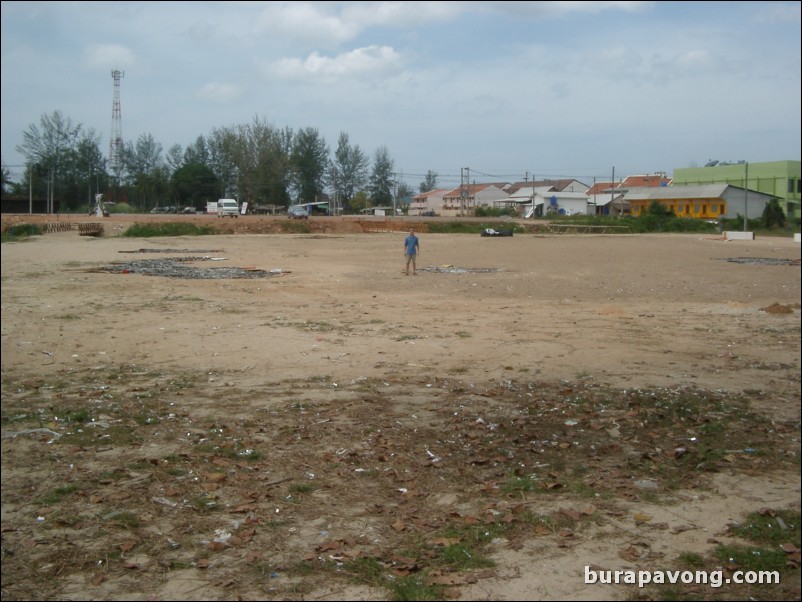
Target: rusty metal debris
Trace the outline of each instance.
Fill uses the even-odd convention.
[[[278,269],[266,270],[247,267],[230,267],[208,268],[184,265],[188,263],[211,261],[219,261],[225,258],[203,256],[199,257],[191,256],[166,259],[146,259],[127,262],[117,262],[104,266],[93,268],[87,271],[121,274],[137,274],[175,278],[194,279],[251,279],[271,277],[286,274],[291,272]]]
[[[800,266],[800,260],[796,259],[768,258],[748,257],[733,257],[724,259],[729,262],[745,264],[776,265],[781,265]]]
[[[455,273],[459,274],[466,273],[490,273],[504,271],[499,268],[467,268],[450,265],[444,265],[442,266],[431,266],[418,268],[418,271],[433,273]]]

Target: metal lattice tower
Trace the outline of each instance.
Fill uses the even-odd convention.
[[[111,73],[114,83],[114,90],[109,157],[109,169],[111,174],[118,178],[121,167],[122,149],[123,145],[121,127],[120,88],[120,79],[124,76],[124,72],[114,68]]]

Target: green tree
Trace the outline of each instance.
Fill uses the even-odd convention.
[[[237,138],[232,142],[238,175],[238,188],[242,199],[254,204],[267,203],[280,205],[289,204],[288,185],[291,173],[290,166],[290,150],[292,146],[293,134],[291,129],[280,130],[256,117],[249,126],[243,126],[238,129]]]
[[[784,228],[786,221],[786,216],[778,200],[776,199],[772,199],[765,205],[761,219],[761,223],[763,227],[769,229],[775,227]]]
[[[171,179],[171,195],[176,206],[192,206],[198,209],[205,209],[205,202],[218,199],[219,184],[215,175],[207,165],[198,163],[186,163],[177,169]]]
[[[350,213],[356,214],[368,209],[370,206],[370,198],[366,191],[358,191],[352,198],[347,201],[346,205]]]
[[[392,203],[394,189],[396,184],[394,170],[394,163],[390,157],[388,149],[384,146],[376,150],[369,185],[369,193],[372,201],[375,206],[386,206]]]
[[[207,150],[203,157],[198,157],[193,162],[207,164],[215,175],[219,184],[219,189],[214,198],[228,198],[238,196],[238,183],[239,175],[238,162],[240,154],[244,152],[242,148],[244,143],[239,132],[233,128],[215,128],[208,137],[208,146],[203,141],[203,148]],[[196,142],[196,148],[202,143],[202,136]],[[185,161],[189,163],[189,158],[185,150]]]
[[[424,193],[436,189],[437,187],[438,173],[428,170],[424,180],[419,184],[419,192]]]
[[[168,150],[165,156],[165,163],[170,177],[172,177],[178,169],[184,165],[184,152],[180,144],[173,144]]]
[[[184,150],[183,159],[183,163],[205,164],[209,164],[212,152],[209,145],[203,135],[197,137],[194,143],[189,146]]]
[[[664,218],[666,219],[675,217],[673,210],[664,204],[657,201],[652,201],[649,207],[648,213],[652,216],[659,218]]]
[[[11,176],[10,170],[4,165],[2,167],[2,181],[0,190],[1,190],[3,196],[5,196],[7,189],[7,187],[12,185]]]
[[[77,188],[75,195],[77,202],[76,208],[81,206],[80,199],[84,193],[88,209],[93,208],[95,195],[106,190],[108,183],[108,175],[106,169],[106,161],[98,145],[97,140],[84,137],[78,143],[75,155],[75,166],[74,171],[76,178]]]
[[[405,182],[399,182],[398,185],[396,195],[397,198],[408,198],[413,196],[413,189]]]
[[[369,159],[358,145],[350,145],[348,133],[341,132],[338,141],[338,145],[333,158],[328,167],[328,181],[337,199],[345,205],[353,198],[356,192],[364,188],[368,180]]]
[[[143,209],[157,207],[166,202],[169,192],[169,179],[168,170],[162,157],[162,145],[156,142],[151,134],[141,134],[135,144],[129,143],[124,146],[123,159],[125,182],[129,187],[128,200],[132,205]],[[119,198],[111,200],[123,200]]]
[[[54,111],[51,115],[44,114],[40,119],[39,126],[31,123],[23,133],[23,142],[16,150],[25,156],[27,164],[25,179],[33,185],[32,193],[37,196],[49,196],[60,205],[61,210],[73,209],[84,206],[86,200],[87,182],[95,170],[105,169],[105,165],[100,158],[99,137],[92,129],[84,130],[82,124],[75,124],[60,111]]]
[[[316,128],[304,128],[298,132],[294,138],[290,160],[291,168],[291,184],[298,202],[311,202],[322,196],[326,182],[326,172],[328,165],[328,157],[329,151],[326,143]]]

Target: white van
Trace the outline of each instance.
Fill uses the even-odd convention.
[[[217,216],[222,217],[229,216],[237,218],[239,215],[239,207],[237,201],[233,199],[219,199],[217,202]]]

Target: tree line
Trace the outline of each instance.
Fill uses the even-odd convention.
[[[143,134],[134,142],[122,144],[118,165],[111,166],[100,150],[100,136],[92,129],[74,123],[59,110],[41,117],[38,125],[32,123],[23,133],[23,142],[16,148],[26,159],[22,180],[14,183],[6,166],[2,170],[2,194],[58,199],[60,211],[73,212],[91,208],[96,194],[103,193],[105,201],[126,202],[135,209],[146,210],[161,206],[190,206],[203,210],[207,201],[233,197],[250,205],[269,205],[286,206],[331,199],[347,212],[356,212],[363,208],[391,205],[394,198],[404,198],[414,194],[408,184],[397,179],[394,163],[386,146],[379,147],[371,158],[342,131],[333,154],[317,128],[278,128],[257,117],[247,124],[216,128],[184,149],[176,143],[166,151],[150,134]],[[437,174],[429,170],[418,188],[422,192],[437,188]]]

